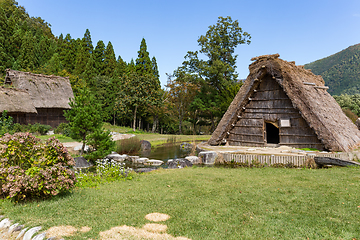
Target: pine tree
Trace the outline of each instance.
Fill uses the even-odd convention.
[[[83,74],[86,68],[87,62],[88,62],[93,51],[93,47],[90,32],[87,28],[83,38],[78,40],[79,44],[77,48],[76,58],[75,65],[74,73],[78,75],[79,75]]]
[[[68,73],[73,73],[74,67],[74,59],[76,59],[76,42],[75,40],[71,38],[70,34],[67,34],[63,41],[61,45],[61,48],[59,52],[59,56],[62,64],[66,71],[70,72]]]
[[[94,84],[93,81],[94,77],[97,75],[96,66],[94,59],[92,54],[91,54],[89,59],[88,59],[84,73],[84,78],[88,87],[92,88]]]
[[[113,47],[110,41],[106,47],[104,55],[105,56],[104,61],[105,68],[104,69],[103,75],[110,77],[114,77],[117,64],[115,55]]]
[[[104,70],[105,68],[104,64],[105,54],[105,45],[103,41],[101,40],[99,40],[93,52],[93,58],[95,62],[95,68],[97,75],[103,75]]]
[[[89,29],[86,29],[86,31],[82,40],[83,40],[84,48],[91,54],[93,51],[93,46],[90,33]]]
[[[129,64],[128,62],[126,69],[126,73],[128,74],[136,72],[136,67],[135,63],[133,59],[132,58]]]
[[[152,59],[152,70],[155,77],[155,78],[159,79],[160,75],[159,77],[159,73],[156,59],[154,56]]]
[[[143,38],[141,42],[140,49],[138,52],[138,57],[136,60],[136,70],[137,74],[144,76],[148,74],[153,74],[152,62],[151,62],[148,51],[147,52],[147,47],[145,39]]]
[[[20,51],[20,55],[17,61],[21,69],[28,70],[33,70],[35,67],[35,55],[34,38],[29,31],[27,32],[26,32],[23,38],[23,40]]]
[[[122,56],[118,56],[117,65],[116,72],[116,76],[120,76],[120,77],[124,74],[126,73],[127,64],[126,63],[121,57]]]

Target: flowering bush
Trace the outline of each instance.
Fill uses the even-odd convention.
[[[15,133],[14,135],[6,134],[0,139],[0,195],[17,201],[34,198],[43,198],[53,196],[70,189],[75,186],[75,174],[68,168],[76,164],[65,147],[55,138],[51,138],[44,143],[28,133]]]
[[[96,162],[96,172],[76,172],[77,181],[76,186],[85,188],[88,187],[97,187],[100,183],[107,182],[111,182],[117,180],[132,180],[132,169],[125,167],[125,163],[116,162],[116,161],[105,158],[106,159],[98,159]]]

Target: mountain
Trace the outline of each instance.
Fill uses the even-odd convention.
[[[337,53],[322,59],[310,63],[303,66],[307,69],[311,69],[314,74],[323,76],[326,85],[330,87],[328,91],[331,95],[350,94],[360,94],[360,44],[356,44],[345,49]]]

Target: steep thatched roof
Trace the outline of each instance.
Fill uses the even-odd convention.
[[[0,87],[0,112],[2,112],[5,110],[9,112],[10,113],[37,113],[37,112],[31,100],[29,95],[26,91],[22,90],[13,89],[13,88]]]
[[[289,62],[279,59],[279,55],[265,55],[251,59],[254,61],[249,67],[250,73],[245,82],[229,107],[209,141],[209,144],[214,145],[220,144],[226,133],[231,127],[231,123],[233,123],[241,112],[243,107],[247,104],[251,91],[264,76],[268,74],[279,84],[290,99],[294,108],[299,110],[302,116],[308,124],[315,132],[318,138],[324,145],[326,149],[333,151],[349,151],[360,145],[360,131],[342,111],[340,107],[331,95],[326,91],[327,87],[324,86],[324,82],[321,76],[314,75],[310,70],[306,70],[301,66],[296,66],[294,62]]]
[[[6,73],[5,83],[13,86],[18,89],[26,90],[29,94],[33,103],[36,108],[58,108],[69,109],[69,99],[74,97],[72,89],[70,83],[69,79],[65,77],[53,76],[54,75],[49,76],[40,74],[35,74],[27,72],[16,71],[7,68]]]

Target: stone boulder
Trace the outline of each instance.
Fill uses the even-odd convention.
[[[81,156],[79,157],[74,158],[75,162],[75,164],[74,168],[88,168],[93,166],[93,164],[85,159],[85,158]]]
[[[358,118],[355,123],[355,124],[360,131],[360,118]]]
[[[189,160],[182,158],[178,158],[180,159],[172,159],[168,160],[167,165],[168,163],[168,168],[171,169],[179,168],[190,167],[193,165]]]
[[[150,160],[147,158],[138,158],[134,160],[136,161],[132,162],[138,164],[143,164],[148,161]]]
[[[141,145],[141,151],[147,151],[151,150],[151,143],[149,141],[145,140],[142,140],[140,141]]]
[[[193,145],[187,142],[184,142],[180,144],[180,149],[183,150],[187,151],[191,151],[193,147]]]
[[[188,160],[193,164],[201,164],[202,163],[200,158],[196,156],[188,156],[186,157],[184,158]]]
[[[107,158],[111,160],[117,161],[118,162],[122,162],[129,159],[129,156],[125,154],[121,155],[115,152],[111,152],[113,153],[107,155],[105,158]]]
[[[159,166],[163,164],[164,162],[160,160],[155,160],[151,159],[153,160],[149,160],[145,162],[144,161],[144,165],[153,166]]]
[[[215,164],[216,159],[217,157],[217,153],[214,151],[203,151],[198,154],[202,161],[202,163],[212,165],[210,164]]]

